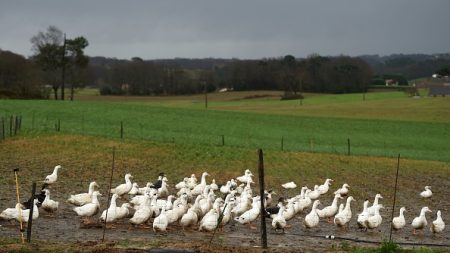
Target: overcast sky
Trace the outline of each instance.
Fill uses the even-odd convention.
[[[65,32],[68,38],[83,36],[87,38],[90,44],[86,51],[90,56],[102,56],[122,58],[137,56],[147,59],[182,57],[193,58],[213,57],[232,58],[252,58],[275,57],[291,54],[297,57],[304,57],[314,53],[325,55],[346,55],[406,53],[450,53],[450,0],[293,0],[253,1],[239,0],[176,0],[145,1],[79,0],[75,1],[51,0],[28,1],[16,0],[0,0],[0,49],[8,50],[28,56],[32,54],[30,39],[36,33],[44,30],[50,25],[55,25]]]

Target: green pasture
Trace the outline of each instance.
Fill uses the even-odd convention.
[[[413,99],[395,92],[393,93],[368,94],[365,101],[359,100],[362,94],[340,95],[310,95],[302,106],[293,104],[299,101],[281,101],[274,95],[253,99],[245,99],[234,94],[220,95],[212,94],[208,110],[202,109],[201,96],[188,96],[163,99],[135,100],[131,99],[126,102],[90,101],[0,100],[0,114],[6,116],[13,114],[22,114],[22,133],[37,134],[44,132],[55,132],[55,124],[60,123],[61,133],[82,134],[120,139],[121,123],[123,121],[123,138],[128,139],[218,146],[222,146],[222,134],[225,146],[255,149],[260,148],[272,150],[301,151],[348,154],[348,139],[350,139],[351,154],[378,156],[395,156],[399,153],[405,158],[450,161],[449,145],[450,135],[450,101],[446,98],[431,98]],[[392,112],[384,111],[378,112],[378,106],[393,106]],[[365,112],[373,117],[356,117]],[[295,112],[291,112],[283,106],[292,107]],[[237,97],[228,100],[224,97],[232,95]],[[391,113],[400,117],[387,117]],[[339,111],[350,116],[340,116]],[[415,114],[423,116],[415,119]],[[417,112],[416,107],[422,108]]]

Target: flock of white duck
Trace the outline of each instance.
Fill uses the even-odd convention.
[[[131,174],[125,174],[125,182],[111,190],[112,195],[109,207],[102,212],[99,219],[113,227],[113,223],[121,219],[129,218],[129,222],[134,226],[152,226],[154,231],[166,231],[168,226],[177,222],[184,229],[188,227],[198,227],[198,231],[211,231],[224,226],[233,220],[241,224],[246,224],[253,228],[252,223],[257,219],[261,212],[261,197],[254,195],[251,186],[254,182],[253,175],[250,170],[246,170],[244,175],[228,181],[223,185],[219,187],[213,178],[211,184],[207,184],[206,177],[210,175],[204,171],[199,182],[194,174],[175,185],[176,195],[169,195],[168,178],[161,172],[156,183],[147,183],[145,187],[139,188],[137,183],[130,180],[134,179]],[[272,220],[272,227],[277,230],[283,230],[290,225],[286,223],[300,213],[311,207],[310,211],[304,218],[303,223],[306,228],[313,228],[318,226],[321,219],[347,229],[352,216],[351,202],[356,200],[348,194],[350,186],[346,184],[334,192],[334,197],[331,205],[319,209],[320,202],[318,198],[327,193],[333,180],[327,178],[323,185],[315,185],[313,189],[302,187],[299,195],[288,199],[280,198],[275,206],[271,207],[273,191],[265,192],[265,212]],[[70,196],[67,202],[76,206],[72,210],[86,222],[100,211],[100,204],[98,198],[101,194],[95,188],[100,186],[95,182],[90,182],[88,193],[82,193]],[[368,199],[363,203],[363,211],[357,215],[357,224],[362,230],[374,229],[380,226],[382,222],[380,211],[384,206],[378,202],[383,198],[377,193],[371,206]],[[58,210],[59,202],[50,199],[50,190],[46,187],[57,182],[58,164],[52,174],[46,177],[41,195],[34,200],[33,219],[37,219],[39,215],[38,204],[46,211],[52,213]],[[0,219],[28,221],[30,210],[19,203],[15,208],[7,208],[0,215]],[[411,223],[414,234],[428,226],[426,213],[432,211],[427,207],[423,207],[419,216],[414,218]],[[437,211],[435,220],[431,223],[430,231],[434,233],[440,233],[446,228],[440,211]],[[404,216],[405,207],[401,207],[399,216],[392,219],[392,227],[397,230],[404,228],[407,223]],[[430,186],[426,186],[424,191],[419,194],[423,198],[430,198],[432,194]],[[292,181],[281,186],[286,189],[293,189],[298,186]],[[128,199],[129,201],[117,207],[117,199]],[[345,201],[338,206],[338,202],[344,198],[348,196]],[[223,195],[224,199],[215,195]]]

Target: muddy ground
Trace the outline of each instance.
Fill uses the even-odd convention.
[[[133,248],[135,243],[151,243],[150,247],[179,247],[196,249],[202,251],[216,251],[212,249],[217,248],[221,251],[236,252],[246,252],[260,251],[260,237],[259,218],[254,225],[258,225],[257,229],[252,229],[246,226],[233,222],[225,227],[222,231],[218,231],[215,235],[212,248],[206,248],[213,234],[201,232],[191,229],[183,230],[176,224],[169,225],[169,231],[165,234],[155,234],[150,227],[146,228],[135,228],[130,226],[127,219],[115,223],[115,228],[106,229],[105,240]],[[377,230],[366,232],[358,230],[355,216],[362,210],[362,201],[358,201],[352,208],[354,214],[348,231],[337,228],[332,224],[328,224],[325,220],[320,223],[319,227],[312,229],[306,229],[303,225],[303,219],[308,210],[288,222],[290,226],[283,235],[271,229],[271,219],[267,220],[268,242],[270,251],[277,252],[320,251],[332,250],[348,239],[370,242],[361,242],[349,241],[351,245],[362,247],[376,247],[380,245],[372,242],[378,242],[389,239],[391,208],[387,206],[382,212],[383,220],[382,226]],[[60,208],[53,217],[40,210],[40,217],[32,223],[32,240],[55,242],[70,242],[89,243],[102,241],[103,231],[101,224],[86,226],[81,224],[81,220],[72,210],[72,206],[60,198],[66,194],[59,194],[55,199],[61,201]],[[443,244],[450,248],[450,232],[448,225],[443,234],[433,236],[428,227],[417,235],[413,235],[411,226],[407,225],[404,230],[393,232],[392,239],[406,248],[417,248],[422,246],[416,244],[420,244],[439,249],[446,249],[437,245]],[[427,204],[434,212],[438,208],[442,211],[444,220],[450,225],[450,198],[433,198],[429,200],[419,200],[427,203],[417,203],[416,207],[409,207],[406,217],[408,225],[419,212],[422,205]],[[19,238],[18,222],[12,222],[0,221],[0,238]],[[14,206],[14,201],[4,196],[0,198],[1,209]],[[331,204],[332,192],[320,198],[324,205]],[[426,215],[430,223],[435,217],[435,212]],[[335,240],[325,239],[326,235],[335,235]],[[106,205],[106,198],[102,197],[100,201]]]

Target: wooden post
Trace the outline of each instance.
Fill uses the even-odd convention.
[[[35,124],[35,114],[33,111],[32,118],[32,130],[34,130]]]
[[[1,130],[1,135],[0,137],[3,139],[5,139],[5,121],[3,117],[1,117],[1,126],[2,132]]]
[[[10,137],[12,137],[13,129],[13,115],[11,115],[10,118]]]
[[[222,139],[222,146],[226,145],[225,144],[224,135],[221,135]]]
[[[398,179],[399,168],[400,160],[400,154],[398,154],[397,167],[395,183],[394,192],[394,197],[391,216],[391,221],[392,221],[394,215],[396,200],[397,187]],[[393,227],[391,222],[389,241],[392,242],[392,233]]]
[[[258,165],[258,172],[260,189],[261,207],[260,213],[261,223],[261,245],[263,249],[267,249],[267,236],[265,218],[266,213],[265,212],[264,201],[265,203],[265,195],[264,174],[264,168],[263,155],[263,151],[260,149],[258,149],[258,158],[259,156]]]
[[[347,139],[348,145],[348,156],[350,156],[350,139],[349,138]]]
[[[16,192],[17,202],[19,205],[20,201],[20,193],[18,179],[18,173],[19,169],[17,167],[16,169],[14,169],[15,178],[16,188]],[[19,206],[18,210],[19,208],[19,219],[20,227],[21,239],[22,243],[24,243],[24,239],[22,217],[22,210]]]
[[[123,121],[121,121],[120,132],[120,138],[123,139]]]
[[[33,182],[32,186],[31,199],[32,203],[31,204],[29,215],[29,219],[27,225],[27,242],[30,243],[31,241],[31,235],[32,227],[33,215],[34,203],[36,187],[36,182]]]
[[[65,100],[65,64],[66,66],[65,62],[66,44],[66,34],[64,33],[63,49],[62,60],[62,77],[61,94],[61,100]]]
[[[115,147],[113,147],[112,162],[111,172],[110,179],[109,187],[108,192],[108,202],[106,208],[105,223],[103,229],[102,243],[103,241],[104,243],[105,237],[106,223],[108,215],[108,211],[110,203],[110,199],[111,197],[110,195],[111,191],[112,181],[115,165]]]
[[[284,138],[282,135],[281,142],[281,149],[283,152],[284,148]]]
[[[60,119],[58,119],[58,127],[57,131],[60,132]]]
[[[14,136],[17,135],[18,125],[18,118],[17,114],[14,118]]]

